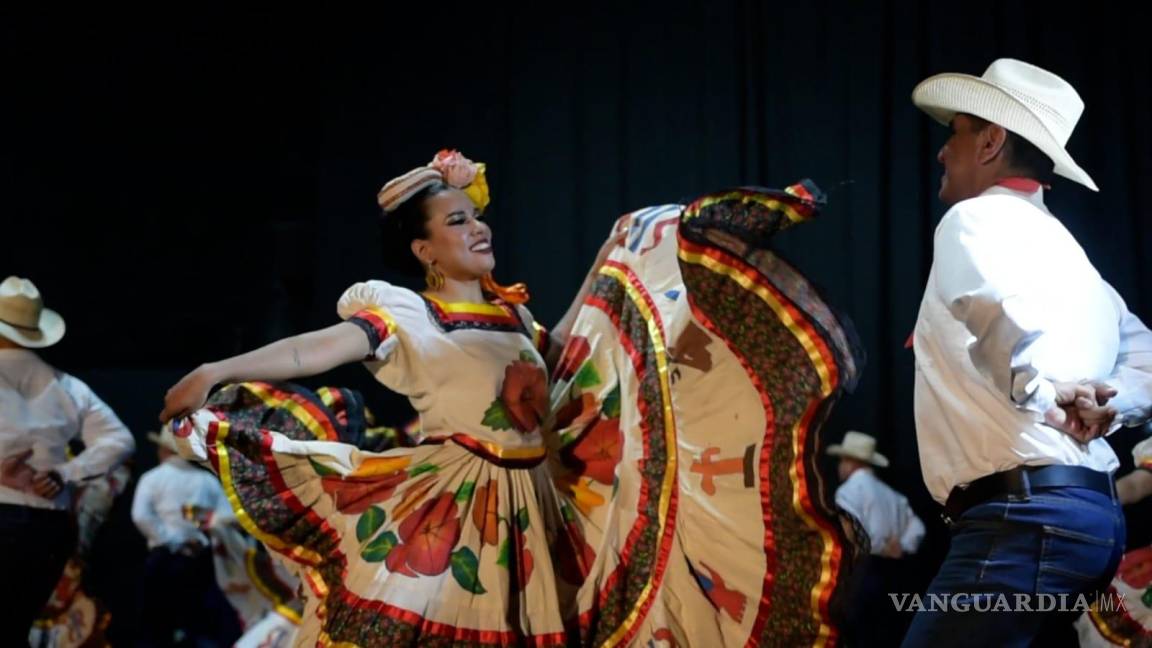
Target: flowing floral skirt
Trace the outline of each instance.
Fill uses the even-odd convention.
[[[220,476],[242,524],[271,548],[294,561],[309,592],[297,645],[399,646],[606,645],[681,646],[834,644],[838,639],[835,610],[860,544],[849,535],[816,466],[823,447],[820,429],[835,401],[857,378],[862,360],[847,321],[835,314],[802,275],[767,248],[772,234],[814,216],[821,200],[814,186],[804,183],[784,190],[742,189],[704,196],[690,204],[646,208],[621,217],[615,228],[628,231],[626,243],[602,268],[552,379],[547,458],[539,463],[495,462],[462,440],[384,450],[372,446],[345,391],[307,392],[252,383],[230,388],[179,428],[185,454],[208,462]]]
[[[774,233],[812,218],[822,200],[815,186],[805,182],[782,190],[746,188],[705,195],[689,204],[652,207],[629,214],[616,227],[627,232],[625,246],[601,270],[553,378],[556,478],[577,510],[577,522],[596,558],[577,598],[579,643],[586,645],[694,646],[823,645],[838,641],[837,611],[844,605],[850,568],[867,542],[846,533],[852,522],[838,514],[817,466],[824,446],[820,428],[840,395],[855,385],[863,359],[848,322],[834,313],[807,279],[768,248]]]
[[[502,466],[453,441],[372,453],[343,442],[314,440],[316,431],[343,437],[342,412],[329,407],[303,389],[246,382],[229,388],[176,432],[185,453],[209,461],[223,483],[239,519],[253,535],[296,562],[308,593],[297,645],[565,645],[566,635],[561,615],[558,578],[582,579],[570,527],[571,509],[557,494],[546,464]],[[569,561],[553,561],[553,552]]]

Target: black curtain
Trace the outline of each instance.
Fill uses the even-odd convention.
[[[870,358],[858,391],[841,403],[828,427],[830,436],[852,427],[874,435],[893,464],[886,477],[909,495],[926,518],[935,512],[920,481],[912,414],[912,352],[905,349],[930,264],[932,231],[944,209],[935,196],[941,169],[934,159],[946,132],[911,106],[909,95],[916,82],[939,71],[978,74],[996,57],[1018,57],[1056,72],[1076,86],[1088,106],[1068,148],[1102,187],[1098,195],[1059,179],[1047,200],[1137,315],[1152,318],[1152,283],[1143,253],[1152,239],[1149,201],[1141,190],[1152,174],[1152,128],[1149,124],[1152,54],[1143,24],[1107,3],[1063,9],[1050,2],[931,3],[830,0],[809,3],[669,0],[584,7],[487,3],[432,3],[365,14],[295,10],[217,15],[6,13],[0,26],[3,81],[0,157],[1,273],[30,276],[68,321],[68,334],[48,359],[93,381],[138,432],[150,425],[168,383],[196,364],[335,321],[334,303],[345,286],[369,277],[399,280],[380,269],[374,194],[383,183],[449,146],[488,164],[499,279],[528,281],[537,318],[552,322],[562,314],[615,216],[639,207],[687,200],[701,192],[747,183],[781,186],[809,176],[831,195],[821,219],[783,235],[779,248],[854,320]],[[404,417],[406,405],[375,390],[366,372],[351,367],[316,380],[365,388],[386,420]]]

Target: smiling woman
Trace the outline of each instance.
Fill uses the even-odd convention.
[[[427,289],[420,294],[379,280],[357,283],[337,303],[343,323],[197,369],[169,391],[162,418],[193,416],[180,425],[186,453],[204,461],[215,456],[213,465],[258,537],[302,560],[322,613],[308,614],[297,641],[302,644],[341,642],[364,646],[415,643],[437,638],[459,643],[565,645],[567,638],[556,574],[577,579],[588,571],[586,544],[571,507],[550,480],[542,429],[549,417],[547,368],[554,363],[591,284],[592,271],[568,313],[551,335],[533,319],[523,284],[505,288],[494,281],[493,233],[482,217],[489,200],[483,167],[452,151],[442,151],[429,163],[391,181],[379,192],[386,262],[398,270],[426,276]],[[309,443],[249,425],[250,419],[216,405],[198,412],[211,386],[223,382],[291,379],[363,359],[381,384],[407,397],[421,416],[414,447],[389,451],[386,466],[350,445]],[[592,267],[594,272],[619,242],[612,234]],[[562,565],[578,556],[581,566]]]
[[[191,416],[176,423],[183,454],[211,464],[252,534],[299,564],[311,589],[297,645],[634,645],[670,641],[680,645],[811,644],[837,635],[832,615],[855,551],[823,496],[815,463],[821,423],[839,394],[855,384],[860,361],[848,329],[800,275],[763,247],[773,234],[812,217],[823,200],[815,186],[804,182],[781,191],[747,187],[703,196],[691,204],[642,208],[617,220],[573,305],[551,335],[538,325],[524,303],[526,292],[494,284],[493,233],[481,218],[488,201],[482,166],[446,151],[387,184],[379,193],[389,263],[427,278],[420,294],[376,279],[351,286],[337,302],[343,323],[195,370],[169,393],[164,416]],[[291,399],[260,400],[245,412],[217,399],[195,412],[215,382],[292,378],[360,359],[383,386],[407,397],[421,418],[411,446],[372,453],[338,440],[339,416]],[[303,417],[313,422],[305,427],[284,424]]]
[[[424,269],[430,291],[449,301],[483,301],[482,295],[478,292],[469,293],[469,288],[480,289],[479,281],[491,273],[496,264],[492,246],[492,234],[489,227],[482,219],[482,212],[464,192],[439,182],[421,191],[408,202],[414,206],[404,216],[415,220],[414,225],[403,228],[416,235],[408,243],[409,250],[399,250],[399,254],[409,258],[414,257]],[[398,243],[403,244],[403,236]]]

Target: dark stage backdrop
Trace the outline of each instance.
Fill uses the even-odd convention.
[[[1152,316],[1152,282],[1144,254],[1152,238],[1149,200],[1143,190],[1152,172],[1152,53],[1143,24],[1103,5],[1065,11],[1046,1],[970,4],[829,1],[807,3],[670,0],[565,10],[494,3],[427,3],[425,9],[364,14],[285,12],[216,14],[5,14],[0,22],[3,113],[0,144],[0,273],[31,276],[68,322],[68,336],[47,358],[93,382],[142,439],[170,382],[196,364],[335,321],[334,302],[347,285],[373,276],[396,280],[380,269],[374,195],[381,184],[450,146],[489,164],[498,279],[528,281],[537,317],[548,323],[561,315],[615,216],[638,207],[686,200],[699,193],[748,182],[778,187],[808,176],[831,194],[822,218],[781,237],[780,248],[854,320],[870,359],[858,391],[841,403],[827,429],[834,438],[850,427],[874,434],[894,464],[884,476],[907,493],[926,520],[936,513],[920,482],[911,401],[913,354],[905,349],[930,263],[932,231],[943,210],[935,196],[940,170],[934,159],[946,131],[919,113],[908,100],[915,83],[934,72],[980,73],[996,56],[1020,57],[1061,74],[1078,88],[1088,106],[1069,148],[1103,189],[1098,195],[1059,179],[1048,200],[1101,270],[1145,320]],[[366,372],[353,366],[311,383],[336,382],[366,389],[385,419],[403,418],[406,404],[373,388]],[[924,560],[933,560],[942,545],[933,540]],[[155,461],[144,447],[141,466]]]

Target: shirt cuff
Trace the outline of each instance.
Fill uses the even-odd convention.
[[[79,477],[76,473],[78,468],[71,462],[59,465],[52,469],[59,475],[65,484],[73,484],[78,481]]]
[[[1031,394],[1027,396],[1022,400],[1017,400],[1016,404],[1018,408],[1035,412],[1043,415],[1056,406],[1056,394],[1054,385],[1048,380],[1041,378],[1035,378],[1032,382],[1035,386],[1030,390]]]

